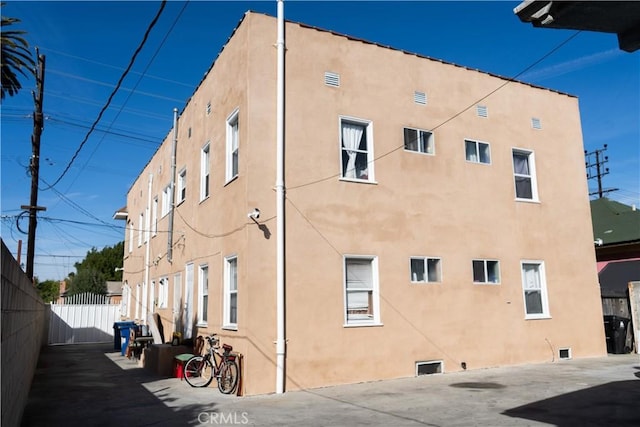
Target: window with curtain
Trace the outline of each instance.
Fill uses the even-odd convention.
[[[478,259],[472,261],[473,279],[474,283],[496,284],[500,282],[499,261],[493,260],[486,260]]]
[[[231,256],[226,258],[225,259],[225,265],[224,304],[224,318],[223,327],[236,330],[238,321],[238,286],[237,263],[237,256]]]
[[[206,325],[208,320],[208,304],[209,282],[208,278],[209,274],[209,270],[207,265],[200,265],[199,268],[199,284],[198,315],[198,323],[202,325]]]
[[[428,154],[434,154],[435,150],[433,133],[428,131],[418,129],[404,128],[404,146],[405,150]]]
[[[549,317],[547,296],[546,289],[546,280],[544,276],[544,263],[537,261],[524,261],[521,263],[522,269],[522,281],[526,318],[542,318]]]
[[[431,283],[441,282],[441,260],[438,258],[414,257],[410,259],[411,282],[418,283],[422,282]]]
[[[238,175],[239,138],[239,111],[235,110],[229,117],[227,120],[227,141],[226,164],[226,180],[229,182]]]
[[[210,164],[210,145],[207,143],[201,150],[201,171],[200,194],[200,200],[203,200],[209,196],[209,186]]]
[[[377,276],[377,265],[376,258],[365,257],[345,257],[345,319],[347,325],[370,324],[374,324],[379,323],[378,295]]]
[[[535,180],[534,161],[533,152],[515,149],[512,151],[514,175],[516,198],[526,200],[537,200],[537,190]]]
[[[164,187],[162,195],[161,215],[162,217],[166,216],[169,212],[170,208],[170,204],[171,184],[168,184],[168,185]]]
[[[370,122],[361,122],[345,119],[341,119],[341,152],[342,160],[341,177],[346,179],[355,180],[373,181],[373,159]]]
[[[465,150],[466,160],[470,162],[487,164],[491,164],[490,147],[488,143],[471,140],[465,140]]]

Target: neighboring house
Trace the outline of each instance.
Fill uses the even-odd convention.
[[[106,299],[100,299],[100,301],[103,301],[108,304],[120,304],[122,300],[123,283],[119,281],[107,281],[106,284],[107,288]],[[56,303],[59,304],[63,304],[68,301],[67,288],[67,284],[65,280],[61,280],[60,283],[60,295]]]
[[[413,376],[418,374],[557,360],[561,357],[589,357],[606,355],[577,97],[293,22],[286,22],[285,207],[286,390]],[[128,318],[144,321],[158,313],[167,336],[177,329],[186,337],[215,332],[244,356],[244,395],[278,391],[276,367],[277,292],[276,151],[276,18],[250,12],[245,15],[177,119],[177,124],[134,182],[127,195],[124,271]],[[257,207],[260,217],[247,216]]]
[[[591,211],[599,278],[604,316],[616,316],[628,319],[632,318],[628,287],[630,282],[640,281],[640,211],[634,206],[629,206],[604,197],[591,201]],[[628,327],[629,336],[628,341],[628,347],[632,348],[631,344],[633,327]]]

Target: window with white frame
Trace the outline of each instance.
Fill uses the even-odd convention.
[[[182,203],[186,198],[186,191],[187,183],[186,181],[187,177],[187,173],[186,168],[180,171],[178,175],[178,183],[177,204],[178,204]]]
[[[228,182],[235,178],[238,174],[239,139],[239,112],[237,109],[227,118],[226,147],[226,181]]]
[[[373,153],[372,122],[348,118],[340,118],[341,145],[341,177],[345,179],[355,180],[374,181],[373,166]]]
[[[162,194],[161,216],[163,217],[167,215],[168,214],[171,207],[170,205],[171,203],[170,197],[171,193],[171,186],[169,183],[168,185],[164,187]]]
[[[168,277],[163,277],[159,279],[158,302],[158,308],[168,308],[168,290],[169,284]]]
[[[209,284],[209,270],[207,265],[200,265],[198,275],[199,273],[198,291],[199,289],[198,308],[198,325],[206,325],[208,320],[208,306]]]
[[[152,236],[156,236],[157,234],[158,211],[158,198],[156,195],[153,200],[152,207],[152,215],[151,220]]]
[[[495,260],[477,259],[472,261],[473,275],[473,279],[474,283],[496,284],[500,283],[499,261]]]
[[[404,128],[404,146],[405,150],[428,154],[434,154],[435,150],[433,133],[428,131],[410,128]]]
[[[238,318],[238,283],[237,260],[237,256],[233,255],[225,258],[224,295],[224,312],[223,327],[233,329],[237,328]]]
[[[344,279],[345,301],[345,325],[355,325],[380,324],[377,257],[359,256],[344,256]]]
[[[133,222],[129,222],[129,252],[130,254],[133,250],[134,240],[134,230],[135,230]]]
[[[201,149],[200,183],[200,200],[204,200],[209,196],[210,186],[209,180],[210,178],[210,144],[208,143]]]
[[[465,150],[466,160],[470,162],[487,164],[491,164],[490,148],[489,144],[485,142],[476,141],[467,139],[465,142]]]
[[[416,257],[412,257],[410,260],[411,282],[418,283],[424,282],[427,283],[434,283],[441,282],[441,262],[440,258]]]
[[[550,316],[549,312],[544,264],[542,261],[521,261],[523,293],[526,317],[527,319],[546,318]]]
[[[535,163],[534,154],[532,151],[517,149],[513,149],[513,163],[515,187],[516,199],[524,200],[537,201],[538,199],[537,187],[535,169]]]
[[[144,214],[140,212],[139,216],[138,235],[138,247],[142,246],[143,242],[144,230],[144,225],[143,227],[144,221]]]

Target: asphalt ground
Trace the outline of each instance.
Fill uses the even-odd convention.
[[[215,386],[204,389],[191,388],[186,382],[176,378],[161,378],[122,356],[109,344],[43,347],[23,417],[22,426],[201,426],[210,425],[299,426],[472,426],[640,426],[640,356],[636,354],[611,355],[607,357],[565,360],[546,363],[476,370],[356,384],[265,395],[241,397],[222,395]]]

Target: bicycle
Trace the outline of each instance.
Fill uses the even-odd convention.
[[[239,370],[236,360],[236,356],[231,354],[233,347],[227,344],[222,344],[222,351],[220,351],[220,342],[215,333],[206,338],[209,348],[204,356],[198,355],[192,357],[185,363],[184,370],[184,377],[187,383],[193,387],[206,387],[210,384],[214,377],[217,379],[219,391],[224,394],[230,394],[236,389],[238,382],[238,374]]]

